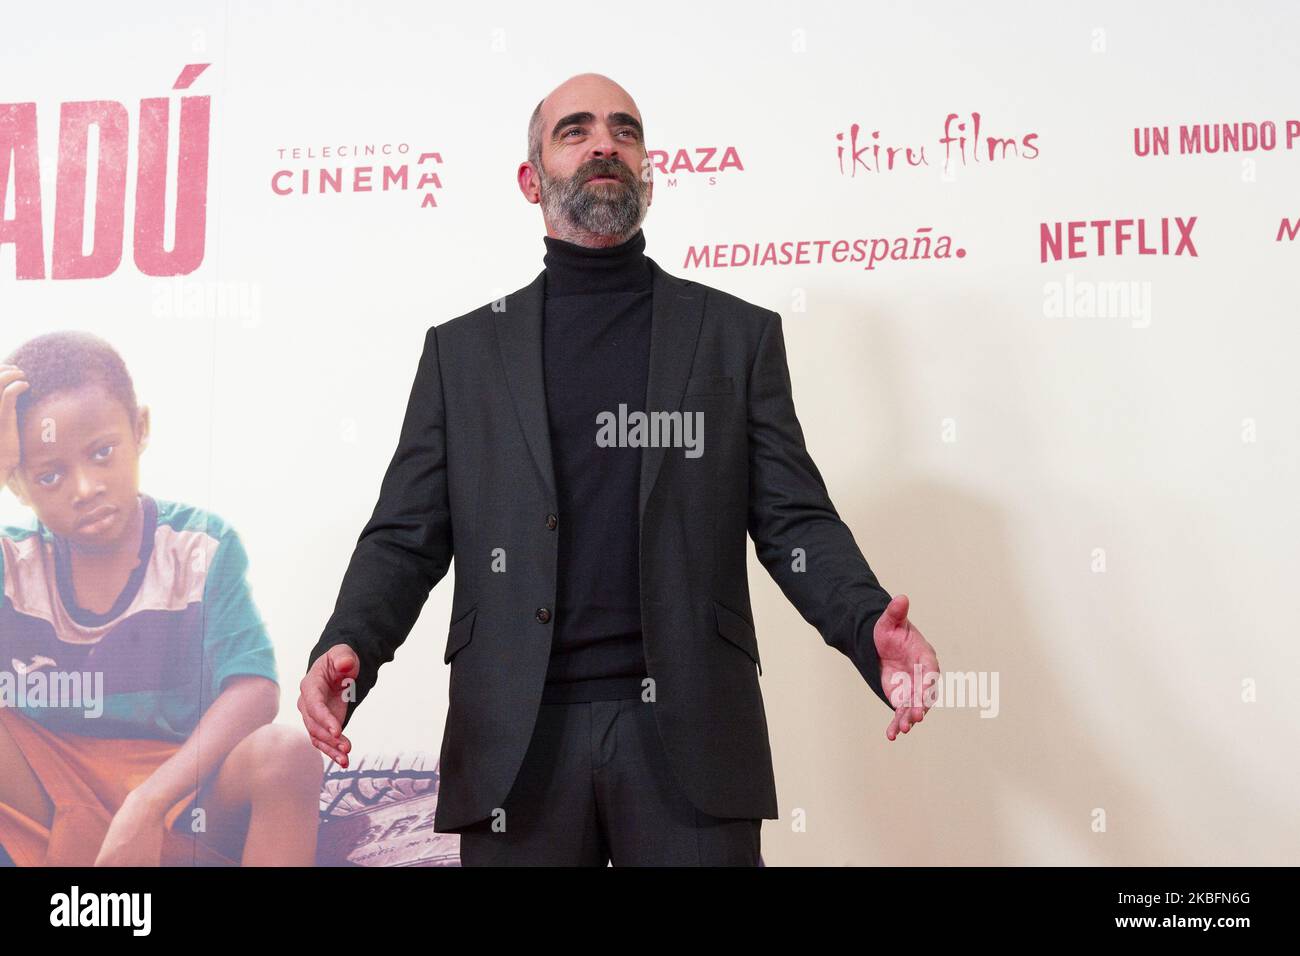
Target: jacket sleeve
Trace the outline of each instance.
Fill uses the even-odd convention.
[[[427,332],[396,449],[382,481],[377,504],[360,535],[341,584],[334,610],[308,659],[308,670],[318,657],[337,643],[351,646],[360,660],[354,700],[348,704],[344,727],[375,683],[380,666],[390,661],[413,627],[432,589],[447,573],[453,553],[446,467],[445,414],[436,332],[432,326]]]
[[[849,530],[833,506],[821,475],[806,449],[802,430],[795,413],[780,316],[773,311],[761,335],[749,380],[748,417],[750,479],[748,525],[760,561],[804,619],[818,631],[826,643],[848,656],[874,693],[889,707],[889,700],[881,685],[880,664],[874,641],[874,626],[892,598],[877,580]],[[795,549],[802,549],[805,567],[798,570]]]

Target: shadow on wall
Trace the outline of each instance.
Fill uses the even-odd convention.
[[[1024,303],[934,294],[922,303],[839,301],[819,308],[819,317],[787,316],[786,331],[796,405],[814,460],[837,462],[827,481],[832,499],[887,590],[911,597],[914,620],[936,648],[944,672],[999,672],[1000,714],[989,720],[972,708],[933,710],[921,727],[891,743],[882,738],[890,714],[819,638],[786,602],[751,554],[756,616],[766,620],[764,695],[771,725],[782,814],[802,811],[806,830],[773,820],[764,833],[769,855],[783,864],[1042,865],[1165,865],[1261,861],[1263,823],[1289,820],[1283,801],[1234,764],[1231,753],[1203,732],[1206,702],[1159,663],[1180,610],[1144,593],[1141,572],[1090,573],[1089,550],[1118,540],[1146,548],[1173,527],[1196,525],[1190,503],[1107,497],[1104,460],[1074,483],[1053,468],[1079,454],[1055,443],[1093,445],[1107,408],[1077,364],[1062,370],[1052,394],[1033,396],[1053,370],[1018,368],[1010,338],[1030,334],[1009,316],[1024,314]],[[910,328],[907,347],[897,340],[891,315],[958,314],[981,330],[982,346],[953,345],[943,329]],[[1211,821],[1220,829],[1191,841],[1181,823],[1199,814],[1205,827],[1205,786],[1263,816],[1259,825],[1222,812]],[[990,460],[1006,461],[996,498],[981,493],[981,481],[949,482],[965,457],[986,479]],[[942,415],[958,419],[951,468],[925,471],[939,441]],[[868,436],[854,423],[865,418],[886,432]],[[1107,832],[1092,831],[1096,810],[1106,812]],[[930,370],[920,378],[902,380],[902,367]],[[1118,448],[1143,439],[1137,433],[1115,436]],[[817,321],[816,336],[798,328],[798,321]],[[1105,715],[1129,710],[1129,724]],[[925,353],[905,362],[904,348]],[[1209,568],[1224,559],[1206,553]],[[1140,354],[1121,359],[1140,367]]]

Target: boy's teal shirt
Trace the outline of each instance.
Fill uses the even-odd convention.
[[[76,607],[66,543],[36,520],[28,527],[0,527],[0,705],[12,705],[17,682],[25,680],[27,697],[21,712],[59,733],[185,741],[231,677],[252,674],[279,683],[273,648],[247,582],[248,557],[235,530],[217,515],[195,507],[140,495],[145,517],[140,563],[113,608],[101,615]],[[82,691],[76,706],[66,706],[68,699],[32,704],[32,689],[43,682],[52,696],[56,681],[68,689],[79,683]],[[86,703],[98,679],[103,697],[92,707]]]

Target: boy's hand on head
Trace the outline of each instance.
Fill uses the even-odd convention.
[[[351,742],[341,734],[349,700],[354,699],[355,681],[359,673],[360,662],[354,650],[346,644],[338,644],[330,648],[318,658],[300,683],[300,694],[297,706],[314,745],[342,767],[347,768]]]
[[[17,414],[17,398],[30,387],[21,370],[11,365],[0,364],[0,482],[7,482],[12,473],[18,466],[21,457]]]

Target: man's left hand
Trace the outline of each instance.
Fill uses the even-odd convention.
[[[922,634],[908,619],[909,599],[901,594],[894,597],[874,627],[874,639],[881,666],[882,686],[896,711],[885,733],[888,739],[894,740],[899,732],[908,733],[912,726],[921,722],[934,701],[929,689],[938,678],[939,668],[935,651]]]

